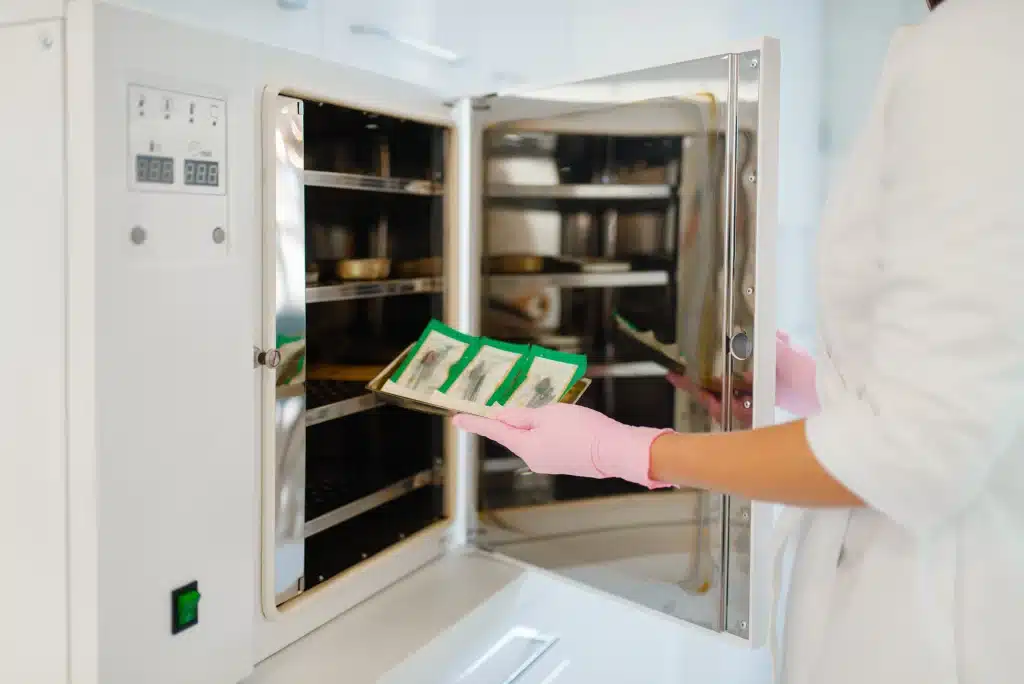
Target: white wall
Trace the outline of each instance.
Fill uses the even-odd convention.
[[[0,586],[5,590],[6,625],[0,631],[0,682],[49,684],[65,680],[68,664],[67,615],[67,467],[66,256],[64,156],[63,34],[60,20],[27,22],[0,28],[0,93],[17,93],[20,104],[31,103],[33,110],[28,116],[23,106],[0,106],[0,227],[4,247],[0,255],[1,320],[0,375],[5,383],[0,405]]]

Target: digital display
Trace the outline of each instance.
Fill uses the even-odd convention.
[[[198,186],[217,187],[219,184],[219,163],[215,161],[193,160],[187,158],[184,162],[184,184],[188,186]]]
[[[165,157],[145,155],[137,155],[135,164],[136,170],[136,181],[142,183],[151,183],[174,184],[174,160],[169,157]]]

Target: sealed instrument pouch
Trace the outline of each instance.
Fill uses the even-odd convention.
[[[436,320],[431,320],[409,352],[390,378],[391,382],[417,395],[429,395],[443,386],[449,384],[449,380],[464,358],[472,357],[479,343],[478,339],[460,332]]]
[[[484,337],[480,339],[478,345],[455,366],[446,384],[442,385],[439,391],[449,397],[474,403],[483,403],[488,406],[493,405],[498,397],[506,395],[529,362],[531,347],[527,345],[504,342]]]
[[[586,356],[532,346],[528,357],[519,375],[496,400],[504,406],[536,408],[562,400],[569,391],[584,377],[587,366]]]

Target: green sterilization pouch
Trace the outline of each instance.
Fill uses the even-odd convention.
[[[532,345],[526,361],[522,366],[518,376],[497,394],[496,401],[503,406],[537,408],[560,400],[585,374],[587,366],[586,355],[555,351]]]
[[[462,333],[432,318],[392,377],[391,381],[411,391],[428,395],[448,383],[458,365],[468,356],[472,356],[479,344],[479,340],[473,336]]]
[[[497,396],[502,396],[511,386],[524,369],[529,360],[530,346],[499,341],[484,337],[479,339],[478,345],[454,366],[448,381],[438,390],[446,395],[460,400],[489,405],[493,404]]]

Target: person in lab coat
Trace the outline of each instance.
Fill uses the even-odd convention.
[[[561,405],[505,411],[494,420],[458,415],[456,425],[509,447],[536,472],[622,478],[648,486],[695,486],[793,506],[777,524],[779,551],[793,549],[794,562],[776,674],[792,684],[1006,684],[1024,681],[1024,411],[1024,144],[1017,136],[1024,107],[1019,50],[1024,34],[1024,3],[1019,0],[943,0],[921,25],[900,31],[892,40],[873,113],[830,195],[820,235],[818,264],[820,355],[810,360],[779,338],[779,398],[808,413],[805,419],[765,428],[707,435],[625,426],[584,407]]]

